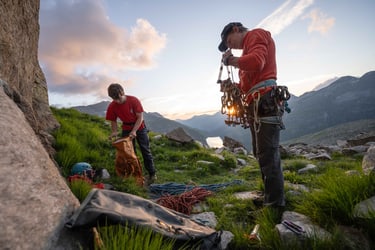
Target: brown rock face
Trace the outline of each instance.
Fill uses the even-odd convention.
[[[51,155],[53,151],[48,134],[60,125],[53,116],[49,106],[46,79],[40,67],[38,60],[39,22],[39,8],[40,4],[39,0],[30,0],[26,1],[9,0],[0,2],[0,78],[7,83],[9,87],[7,93],[22,110],[31,126]]]
[[[0,241],[0,249],[73,249],[81,249],[77,243],[83,238],[64,227],[65,222],[79,205],[79,202],[70,190],[67,184],[60,174],[51,157],[53,152],[51,131],[59,126],[49,107],[46,80],[38,62],[39,14],[39,0],[0,0],[0,7],[0,149],[0,222],[1,226]]]

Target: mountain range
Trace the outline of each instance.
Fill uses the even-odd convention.
[[[315,90],[305,93],[299,97],[292,95],[288,102],[291,112],[284,115],[283,119],[286,129],[281,132],[281,142],[287,141],[333,127],[347,123],[363,120],[375,119],[375,71],[369,71],[361,77],[346,76],[330,80],[322,84]],[[186,120],[170,120],[155,112],[144,112],[144,118],[149,129],[152,131],[165,134],[178,127],[182,127],[191,137],[207,146],[206,137],[221,137],[228,136],[242,143],[245,147],[250,148],[250,131],[239,126],[234,127],[228,126],[224,123],[225,117],[220,111],[212,115],[199,115]],[[109,102],[104,101],[96,104],[85,106],[77,106],[73,108],[81,112],[104,117]]]

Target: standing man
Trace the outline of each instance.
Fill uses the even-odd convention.
[[[139,145],[142,155],[145,167],[149,174],[146,178],[146,184],[149,185],[153,183],[156,179],[156,171],[154,166],[153,157],[151,153],[149,142],[148,131],[144,123],[143,114],[144,111],[141,103],[138,98],[125,94],[124,90],[120,84],[116,83],[111,83],[108,88],[108,94],[113,100],[108,106],[105,119],[111,121],[111,128],[112,132],[109,139],[116,138],[118,134],[117,119],[118,117],[122,122],[122,137],[129,136],[133,141],[134,150],[136,150],[135,143],[135,138]]]
[[[277,97],[277,87],[276,85],[277,75],[275,49],[275,44],[270,32],[262,29],[257,29],[249,30],[238,22],[233,22],[226,25],[221,34],[221,42],[218,48],[223,54],[222,60],[225,65],[233,66],[239,69],[239,82],[238,86],[241,90],[243,98],[246,103],[245,107],[248,114],[252,140],[253,152],[259,163],[265,190],[264,191],[264,205],[283,209],[285,205],[284,188],[284,179],[280,161],[279,144],[280,131],[283,127],[281,118],[283,114],[284,110]],[[234,57],[230,49],[241,49],[243,54],[239,57]]]

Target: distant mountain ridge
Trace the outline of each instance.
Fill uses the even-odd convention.
[[[359,78],[350,76],[340,77],[327,86],[314,91],[308,92],[299,97],[293,95],[288,102],[293,112],[284,114],[284,122],[286,129],[281,132],[281,142],[286,141],[342,124],[357,121],[364,119],[375,119],[375,71],[370,71]],[[228,136],[239,141],[248,148],[250,148],[250,131],[239,126],[234,127],[228,126],[224,123],[226,116],[220,112],[210,115],[199,115],[186,120],[170,120],[157,113],[145,113],[144,116],[148,127],[152,131],[164,134],[178,127],[182,127],[189,134],[195,139],[200,141],[206,145],[206,137],[221,137]],[[109,102],[102,102],[93,105],[72,107],[82,112],[97,115],[103,117]]]
[[[179,127],[183,128],[192,138],[196,140],[201,142],[202,144],[207,146],[206,137],[205,132],[195,128],[186,125],[173,120],[168,119],[164,117],[160,114],[156,112],[144,112],[144,118],[147,128],[151,131],[159,133],[165,134]],[[78,106],[72,107],[80,112],[98,116],[101,117],[105,117],[106,112],[107,108],[110,103],[109,101],[103,101],[96,104],[84,106]]]
[[[333,77],[335,78],[329,79],[327,80],[322,83],[317,85],[313,90],[314,91],[315,91],[319,90],[328,86],[332,83],[338,79],[338,77]]]
[[[370,71],[359,78],[350,76],[340,77],[327,86],[314,91],[308,92],[299,97],[292,95],[288,103],[292,110],[291,113],[286,113],[283,118],[286,129],[281,132],[281,140],[282,142],[310,134],[335,126],[342,124],[365,119],[375,119],[375,71]],[[222,136],[226,135],[229,136],[241,142],[246,146],[250,148],[250,132],[239,126],[234,127],[230,127],[224,124],[226,116],[219,112],[210,116],[199,116],[186,120],[180,122],[198,129],[205,130],[209,127],[208,136]]]
[[[350,76],[341,77],[328,86],[317,91],[308,92],[301,96],[290,101],[289,105],[292,109],[291,113],[285,115],[284,121],[287,131],[282,136],[282,140],[286,140],[312,133],[343,123],[364,119],[371,119],[375,118],[375,71],[371,71],[358,78]]]

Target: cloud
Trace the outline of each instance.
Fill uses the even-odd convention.
[[[306,9],[314,3],[314,0],[288,0],[283,4],[270,15],[261,21],[257,26],[265,29],[270,31],[274,36],[280,33],[294,21],[303,14]]]
[[[309,18],[311,18],[311,23],[308,28],[309,33],[316,31],[322,34],[325,34],[334,26],[335,22],[335,18],[331,17],[328,17],[323,13],[316,9],[313,9],[309,14],[304,17],[304,19]]]
[[[130,70],[148,69],[155,66],[155,56],[166,46],[166,35],[158,32],[147,20],[141,19],[136,20],[136,24],[129,30],[115,25],[109,20],[101,0],[88,0],[60,1],[42,0],[40,12],[40,29],[39,56],[40,62],[47,79],[49,91],[70,94],[82,93],[105,97],[106,86],[111,82],[120,82],[125,80],[126,72]]]

